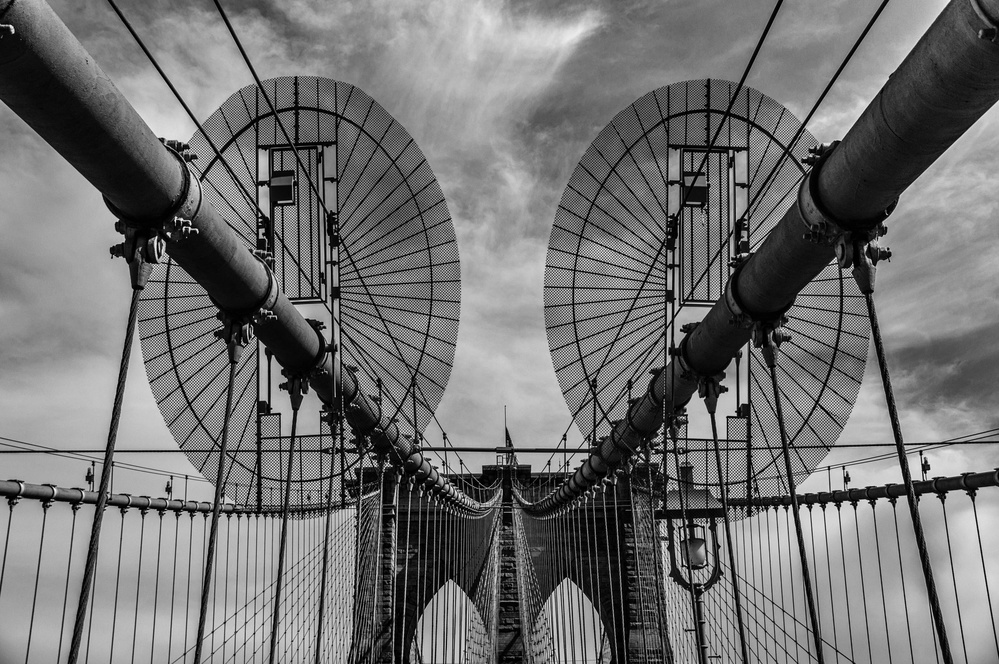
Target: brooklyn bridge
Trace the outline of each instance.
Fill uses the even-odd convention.
[[[699,53],[697,67],[662,65],[640,77],[607,70],[636,56],[622,25],[645,45],[684,39],[683,20],[716,50],[734,26],[681,6],[587,9],[569,28],[513,3],[439,3],[394,13],[378,4],[182,2],[168,21],[155,4],[5,0],[0,3],[0,124],[5,137],[0,225],[10,239],[0,258],[0,439],[0,644],[0,662],[320,662],[355,664],[826,662],[999,662],[999,637],[990,583],[997,580],[996,379],[994,112],[999,95],[999,0],[902,3],[827,3],[858,16],[837,32],[842,53],[802,56],[794,71],[815,65],[813,98],[781,101],[792,86],[772,73],[796,43],[790,30],[828,20],[782,2],[713,7],[743,17],[737,68]],[[521,299],[507,272],[541,213],[549,240],[538,297]],[[534,387],[534,358],[505,362],[541,320],[566,412]],[[441,94],[392,96],[392,109],[337,73],[362,51],[367,65],[350,70],[373,93],[390,92],[427,67],[447,70]],[[277,72],[284,48],[294,64],[312,57],[292,32],[333,30],[326,71]],[[882,86],[823,114],[842,74],[884,62]],[[600,71],[605,117],[550,90]],[[208,115],[196,81],[170,72],[201,59],[227,88]],[[381,46],[357,46],[379,11],[390,26],[433,24],[430,47],[400,30],[372,30]],[[520,198],[532,179],[557,179],[562,197]],[[586,41],[605,43],[616,56],[573,68]],[[503,159],[516,132],[530,132],[520,172]],[[892,346],[910,331],[940,341],[924,353]],[[101,377],[84,373],[76,353],[110,356]],[[459,119],[464,84],[478,100],[470,119]],[[677,76],[717,63],[724,78]],[[811,131],[837,124],[839,141],[819,142]],[[64,201],[85,212],[68,221],[53,212]],[[940,392],[969,397],[939,409]],[[158,138],[160,126],[195,129]],[[474,332],[458,334],[462,309]]]

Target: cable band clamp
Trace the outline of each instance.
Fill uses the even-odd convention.
[[[737,282],[747,262],[741,262],[733,271],[726,285],[724,296],[724,301],[729,311],[729,323],[735,325],[746,328],[752,328],[762,322],[766,323],[785,318],[785,314],[789,311],[794,304],[794,298],[785,306],[778,311],[761,313],[753,311],[743,304],[738,294]],[[683,351],[684,346],[682,341],[680,348],[680,355],[681,361],[685,355]]]
[[[986,14],[983,8],[978,0],[970,0],[970,4],[977,15],[986,27],[979,30],[977,34],[980,39],[987,40],[995,44],[999,37],[999,27],[993,19]]]
[[[200,209],[201,201],[200,183],[192,174],[185,158],[174,149],[167,147],[168,151],[180,162],[183,175],[181,191],[175,205],[164,214],[150,219],[131,218],[118,209],[107,197],[103,198],[106,206],[118,220],[114,229],[125,237],[124,242],[110,247],[111,257],[124,257],[129,265],[133,290],[142,290],[148,281],[151,271],[151,265],[163,262],[167,242],[186,238],[198,234],[199,230],[191,224]]]
[[[720,373],[712,376],[700,376],[698,379],[698,394],[700,398],[704,399],[707,410],[711,414],[716,413],[718,399],[721,394],[727,392],[728,388],[720,383],[725,377],[724,371]]]

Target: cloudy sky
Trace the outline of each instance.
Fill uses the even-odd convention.
[[[416,139],[437,175],[454,221],[462,262],[462,317],[453,373],[437,415],[456,445],[501,445],[504,404],[508,406],[510,431],[518,445],[555,445],[571,421],[549,358],[543,311],[543,273],[551,224],[566,181],[586,147],[617,112],[645,93],[666,84],[705,77],[738,80],[772,7],[772,0],[629,0],[534,2],[474,0],[419,0],[230,2],[228,10],[261,77],[317,75],[354,83],[383,105]],[[107,247],[118,240],[99,195],[13,114],[0,105],[0,436],[63,448],[100,449],[104,441],[129,293],[125,264],[108,259]],[[992,162],[999,146],[999,115],[992,111],[903,196],[887,239],[895,258],[878,272],[878,299],[905,432],[910,441],[932,441],[999,427],[999,337],[993,333],[999,323],[999,235]],[[877,6],[872,1],[786,2],[747,82],[803,117]],[[209,0],[145,2],[123,0],[119,3],[199,117],[205,118],[236,90],[253,82]],[[159,136],[189,137],[194,128],[105,2],[58,0],[52,5]],[[892,2],[808,128],[821,142],[840,138],[942,8],[940,0]],[[152,399],[138,353],[134,357],[119,445],[164,448],[174,445]],[[842,442],[886,442],[891,439],[878,380],[869,362],[868,376]],[[78,468],[6,458],[4,476],[79,485]],[[994,466],[986,451],[935,453],[934,475]],[[892,474],[874,469],[855,471],[855,484],[893,480]],[[182,459],[160,456],[142,462],[186,473]]]

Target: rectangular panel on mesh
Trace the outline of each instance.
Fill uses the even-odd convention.
[[[275,181],[281,177],[280,187],[291,185],[294,196],[285,199],[291,202],[284,204],[272,194],[271,199],[271,216],[273,227],[272,247],[275,260],[275,272],[291,302],[324,302],[323,265],[325,230],[318,198],[312,184],[322,181],[318,146],[297,145],[298,160],[291,148],[272,148],[269,152],[272,191],[276,190]],[[284,182],[294,173],[293,181]]]
[[[684,304],[695,303],[713,304],[722,296],[729,276],[730,240],[732,236],[733,214],[732,198],[734,162],[733,152],[724,148],[710,151],[689,149],[681,150],[681,198],[683,202],[680,225],[681,277],[681,297]]]

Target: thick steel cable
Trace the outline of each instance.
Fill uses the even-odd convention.
[[[239,189],[247,203],[251,204],[256,210],[258,216],[267,217],[257,202],[256,197],[251,195],[242,181],[236,174],[217,146],[177,89],[169,77],[119,8],[114,0],[107,0],[109,5],[170,90],[187,115],[230,176],[234,185]],[[223,200],[228,200],[218,189],[213,180],[208,181]],[[304,270],[298,262],[292,257],[300,273],[304,274]]]
[[[203,641],[207,617],[208,599],[211,591],[219,517],[224,489],[225,462],[232,407],[235,377],[238,366],[238,355],[232,353],[230,356],[226,403],[223,419],[223,425],[219,447],[219,455],[207,554],[205,561],[202,590],[200,602],[198,628],[195,645],[194,664],[200,664],[203,650]]]
[[[824,664],[824,657],[822,645],[821,630],[818,618],[801,521],[790,453],[790,448],[783,413],[781,396],[776,371],[776,361],[768,361],[769,369],[774,397],[774,403],[782,446],[788,491],[791,498],[791,510],[793,515],[808,611],[811,626],[818,664]]]
[[[767,23],[745,68],[735,91],[732,95],[725,112],[722,116],[697,169],[697,173],[701,173],[707,164],[709,155],[712,150],[729,118],[739,95],[783,3],[783,0],[777,0]],[[660,245],[652,259],[639,287],[636,291],[625,314],[625,319],[629,318],[637,303],[640,294],[650,278],[654,267],[666,246],[665,242]],[[606,345],[607,349],[600,367],[606,366],[610,354],[620,335],[623,326],[619,326],[611,342]],[[689,190],[683,192],[680,204],[681,210],[686,202]],[[598,393],[594,389],[593,398],[597,403]],[[604,419],[607,419],[607,412],[603,411]],[[637,201],[641,199],[636,196]]]
[[[96,570],[99,545],[103,516],[109,490],[112,464],[120,419],[129,362],[136,323],[140,289],[133,289],[129,307],[128,321],[124,340],[103,465],[101,470],[98,499],[94,509],[94,517],[83,576],[78,605],[68,658],[69,664],[77,664],[91,591]]]
[[[310,555],[303,558],[287,570],[287,579],[295,584],[291,591],[299,591],[302,585],[312,578],[311,573],[317,563],[319,548],[315,547]],[[272,582],[261,589],[254,597],[262,597],[273,588],[276,582]],[[262,613],[267,608],[269,600],[263,600],[263,604],[257,613]],[[225,646],[221,646],[208,654],[213,656]],[[261,624],[256,628],[254,635],[263,629],[265,625]],[[216,625],[213,629],[213,633],[224,627],[223,625]],[[259,647],[253,654],[259,653]],[[245,606],[249,606],[248,600]]]
[[[906,456],[899,418],[883,343],[879,322],[872,291],[864,294],[868,310],[872,333],[892,430],[896,446],[896,451],[908,505],[934,625],[936,629],[941,653],[945,664],[954,664],[937,588],[935,583],[924,531],[919,513],[910,470]]]
[[[723,471],[715,407],[710,407],[709,414],[714,444],[716,466],[721,494],[721,501],[724,507],[723,520],[729,563],[734,575],[737,569],[736,564],[734,547],[729,516],[728,495],[727,483],[723,478]],[[740,646],[740,651],[744,664],[750,664],[740,594],[737,578],[732,579],[734,605]]]
[[[284,567],[287,545],[289,504],[291,495],[291,478],[294,466],[294,457],[300,400],[293,392],[292,397],[292,418],[285,489],[283,503],[277,574],[273,605],[273,616],[268,658],[269,664],[275,664],[277,638],[280,615],[280,604],[284,578]],[[295,390],[299,388],[294,385],[289,385],[290,389]]]

